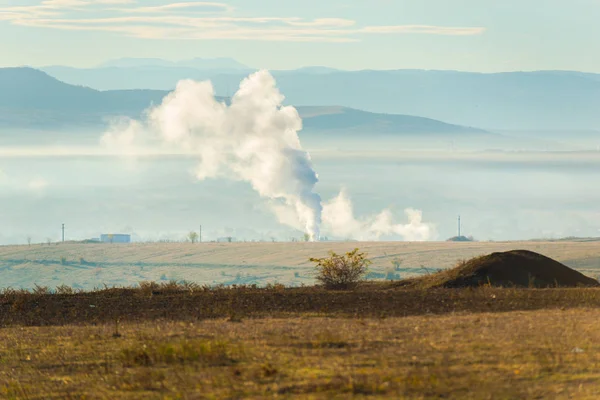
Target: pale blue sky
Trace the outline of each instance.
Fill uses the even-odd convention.
[[[154,57],[176,60],[198,57],[231,57],[252,67],[288,69],[312,65],[321,65],[346,69],[389,69],[412,68],[493,71],[560,69],[600,72],[600,0],[288,0],[236,0],[217,2],[154,0],[0,0],[0,66],[27,65],[37,66],[58,65],[90,67],[110,59],[124,57]]]

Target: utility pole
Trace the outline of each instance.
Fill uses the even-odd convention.
[[[460,239],[461,235],[461,218],[459,214],[458,219],[458,236]]]
[[[199,243],[203,242],[202,241],[202,225],[200,225],[199,234]]]
[[[62,242],[66,241],[65,240],[65,225],[63,222],[62,227]]]

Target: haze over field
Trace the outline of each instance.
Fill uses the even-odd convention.
[[[102,92],[68,85],[32,69],[0,69],[4,129],[0,131],[3,220],[12,228],[0,234],[3,243],[24,243],[29,236],[35,242],[58,239],[60,223],[67,222],[67,239],[93,238],[104,232],[132,233],[135,240],[183,240],[189,231],[204,225],[204,240],[232,237],[238,240],[299,240],[304,231],[317,238],[316,217],[299,217],[295,203],[303,189],[292,195],[263,187],[264,173],[252,174],[252,164],[262,171],[272,145],[260,149],[260,143],[281,143],[279,161],[287,160],[286,151],[293,149],[302,155],[308,176],[289,163],[292,172],[303,179],[318,172],[320,178],[306,181],[323,199],[325,225],[321,236],[336,239],[432,240],[448,238],[456,233],[455,215],[463,213],[464,231],[480,239],[509,240],[573,236],[597,236],[600,219],[595,209],[599,195],[588,182],[597,179],[598,139],[594,132],[502,132],[457,126],[415,116],[370,113],[348,108],[313,106],[279,108],[281,101],[268,72],[254,82],[267,82],[266,92],[250,80],[237,96],[244,101],[215,98],[209,83],[182,82],[177,92],[133,91]],[[285,171],[278,167],[268,171]]]
[[[61,223],[67,223],[67,239],[89,239],[105,232],[131,233],[137,241],[180,240],[203,224],[203,240],[231,237],[237,240],[300,240],[304,237],[341,240],[443,240],[456,234],[456,215],[462,214],[465,233],[483,241],[599,235],[600,215],[596,210],[600,193],[595,187],[600,156],[600,74],[592,61],[565,57],[575,47],[558,42],[552,50],[521,40],[515,30],[521,23],[503,12],[518,5],[471,5],[472,20],[438,0],[427,0],[428,6],[405,5],[402,14],[410,23],[392,20],[389,12],[356,4],[315,4],[311,7],[275,6],[283,17],[250,16],[247,4],[153,2],[145,6],[135,2],[60,2],[50,1],[0,5],[0,33],[20,38],[39,53],[15,50],[15,44],[5,43],[0,78],[0,217],[7,228],[0,232],[0,243],[45,242],[59,240]],[[545,58],[492,63],[482,52],[488,39],[547,54]],[[51,54],[43,49],[48,37],[62,38],[82,52],[78,55],[62,47]],[[104,43],[95,53],[72,42],[78,36]],[[579,31],[567,33],[571,41],[598,28],[578,21]],[[426,22],[429,9],[447,10],[438,23]],[[568,16],[563,5],[550,4],[547,10]],[[402,51],[390,53],[390,43],[403,43]],[[534,12],[535,6],[518,7],[521,13]],[[470,50],[469,63],[456,57]],[[554,33],[541,23],[539,29],[551,37]],[[136,15],[134,25],[120,14]],[[32,38],[17,34],[20,29],[31,33]],[[260,6],[253,13],[268,12]],[[571,7],[583,7],[578,0]]]

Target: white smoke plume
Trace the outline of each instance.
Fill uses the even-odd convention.
[[[266,71],[260,71],[243,80],[230,105],[217,101],[211,82],[180,81],[175,90],[166,97],[161,104],[148,110],[144,121],[118,120],[103,137],[103,144],[117,149],[119,154],[134,155],[144,146],[157,146],[166,151],[174,151],[195,155],[200,159],[196,171],[197,179],[224,178],[249,182],[255,191],[270,201],[274,212],[281,223],[304,230],[312,240],[319,240],[323,211],[325,226],[332,235],[364,240],[376,240],[385,235],[400,235],[406,240],[429,240],[433,234],[433,227],[421,222],[421,211],[406,210],[410,221],[407,225],[393,224],[391,212],[387,210],[372,218],[357,220],[354,216],[351,202],[343,191],[323,208],[320,196],[314,191],[318,178],[312,166],[310,155],[302,148],[297,132],[302,129],[302,120],[295,108],[282,105],[284,97],[276,87],[275,79]]]
[[[112,128],[103,138],[104,143],[121,148],[129,148],[136,144],[147,144],[159,140],[161,145],[195,154],[200,158],[196,173],[197,179],[224,178],[246,181],[263,197],[271,200],[294,214],[312,240],[319,240],[322,208],[320,196],[313,191],[318,180],[308,153],[302,149],[297,133],[302,127],[302,120],[294,107],[282,106],[284,97],[276,87],[274,78],[266,71],[260,71],[251,75],[242,82],[238,91],[233,97],[229,106],[215,99],[215,93],[211,82],[180,81],[175,91],[168,95],[159,106],[149,109],[145,122],[131,121]]]
[[[345,238],[353,239],[362,241],[379,240],[382,236],[397,235],[408,241],[423,241],[430,240],[435,237],[435,226],[422,222],[422,212],[414,209],[406,209],[405,213],[410,221],[406,224],[397,224],[393,222],[393,216],[391,211],[387,209],[374,216],[358,219],[354,215],[352,203],[343,189],[338,196],[324,204],[323,213],[323,225],[326,230],[334,233]]]

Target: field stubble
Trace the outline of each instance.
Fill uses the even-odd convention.
[[[62,294],[7,292],[0,296],[2,314],[0,342],[0,397],[19,399],[49,398],[128,399],[265,398],[341,398],[358,397],[490,399],[523,398],[595,398],[599,397],[600,335],[596,322],[600,316],[600,289],[507,289],[495,288],[418,290],[397,288],[392,284],[366,284],[353,291],[331,292],[316,288],[287,289],[280,286],[265,288],[208,289],[149,284],[137,289],[110,289],[89,293]]]
[[[383,319],[302,317],[231,320],[221,319],[193,322],[171,321],[123,322],[116,334],[114,324],[99,324],[94,326],[11,327],[3,329],[1,339],[0,395],[7,398],[22,399],[34,398],[161,399],[298,397],[303,398],[338,398],[359,397],[489,399],[520,398],[596,398],[600,395],[599,378],[600,333],[596,327],[600,311],[587,309],[563,310],[526,311],[528,312],[433,315]]]
[[[0,292],[0,399],[85,399],[314,398],[344,398],[355,397],[486,399],[538,398],[600,398],[600,334],[596,322],[600,316],[600,290],[594,288],[526,289],[485,287],[456,289],[402,288],[400,282],[366,283],[351,291],[328,291],[315,287],[286,288],[280,285],[209,288],[186,282],[146,283],[137,288],[107,289],[84,292],[62,286],[53,293],[41,285],[30,292],[10,289]],[[324,246],[263,244],[263,251],[251,244],[198,246],[197,252],[188,245],[114,246],[68,244],[36,248],[0,248],[0,264],[29,257],[32,273],[39,270],[41,261],[55,268],[63,256],[67,258],[64,266],[83,271],[129,265],[139,260],[148,268],[169,263],[225,262],[235,255],[250,263],[277,263],[308,268],[305,260],[327,250]],[[416,265],[420,259],[453,264],[457,259],[516,247],[512,244],[400,244],[374,244],[367,249],[379,269],[397,257]],[[599,260],[597,244],[531,243],[529,248],[582,267]],[[352,244],[339,244],[335,251],[351,250]],[[268,245],[272,252],[257,259]]]

